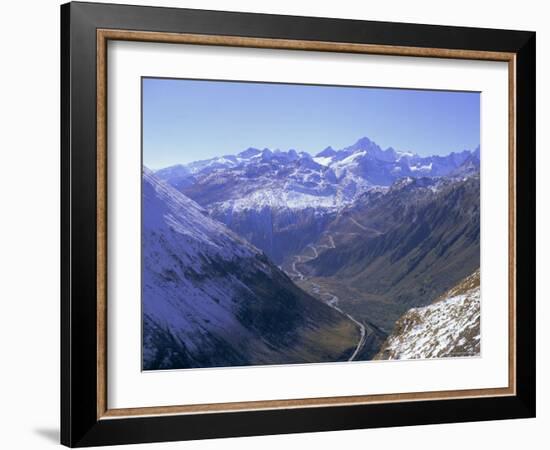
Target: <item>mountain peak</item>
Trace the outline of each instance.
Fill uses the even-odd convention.
[[[369,148],[373,143],[369,138],[365,136],[358,139],[355,143],[350,146],[346,147],[346,150],[364,150]]]
[[[349,154],[354,153],[361,151],[365,151],[375,157],[383,153],[380,147],[372,140],[365,136],[359,139],[352,145],[343,149],[344,152]]]
[[[337,153],[336,150],[334,150],[332,146],[329,146],[327,147],[316,155],[316,157],[329,157],[333,156]]]
[[[257,155],[262,152],[258,149],[253,147],[250,147],[245,150],[238,153],[238,156],[242,158],[247,158],[247,159]]]
[[[374,142],[372,141],[367,137],[365,136],[360,138],[359,138],[354,145],[365,145],[367,146]]]
[[[293,160],[299,159],[299,156],[296,150],[294,149],[289,149],[287,153],[288,156]]]

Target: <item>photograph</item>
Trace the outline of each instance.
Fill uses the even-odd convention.
[[[367,361],[481,357],[480,233],[480,92],[222,80],[141,77],[142,184],[141,189],[141,297],[142,367],[143,371],[323,363],[354,363]]]

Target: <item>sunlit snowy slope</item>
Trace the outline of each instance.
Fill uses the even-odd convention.
[[[478,270],[465,279],[432,304],[424,307],[410,309],[396,324],[394,330],[375,359],[408,359],[474,356],[480,354],[480,274]]]

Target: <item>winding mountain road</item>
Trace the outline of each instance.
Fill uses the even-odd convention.
[[[336,247],[332,236],[328,234],[329,244],[316,245],[310,244],[307,247],[311,249],[313,253],[313,256],[295,255],[291,266],[294,273],[293,278],[303,281],[309,281],[309,285],[311,286],[311,292],[323,300],[327,305],[346,317],[357,325],[360,330],[360,338],[353,353],[347,361],[353,361],[357,356],[364,346],[367,338],[371,332],[365,325],[343,310],[338,305],[339,301],[339,297],[327,291],[323,291],[323,287],[316,283],[310,280],[298,269],[297,264],[304,263],[316,259],[319,255],[318,249],[323,248],[327,248],[328,249]]]
[[[351,221],[352,222],[357,226],[363,230],[369,232],[374,233],[376,237],[377,236],[382,234],[381,232],[373,228],[367,227],[358,222],[357,220],[352,217],[349,217]]]

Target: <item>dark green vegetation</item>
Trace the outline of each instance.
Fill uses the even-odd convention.
[[[332,293],[337,291],[342,309],[389,332],[398,318],[411,307],[422,306],[430,303],[479,267],[480,199],[479,174],[464,180],[448,180],[436,182],[428,179],[407,179],[397,182],[386,193],[376,192],[366,193],[357,203],[341,212],[324,233],[325,240],[331,235],[336,248],[324,248],[318,257],[301,265],[301,270]]]

